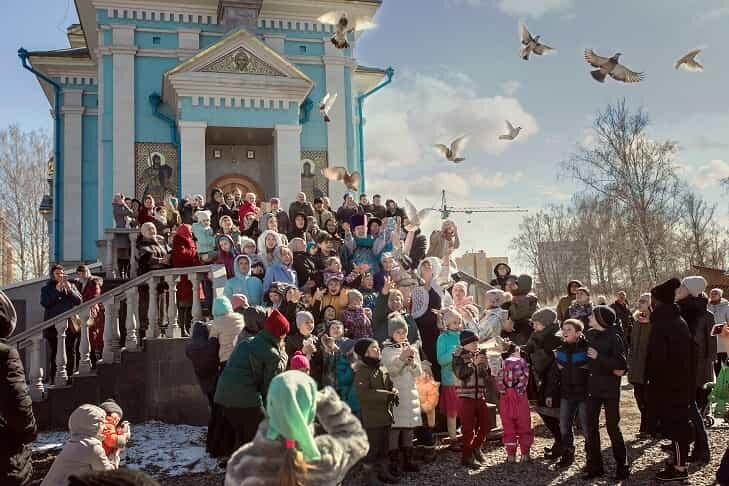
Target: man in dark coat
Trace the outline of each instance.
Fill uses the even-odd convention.
[[[646,363],[646,376],[649,387],[648,392],[651,405],[661,423],[662,431],[672,442],[674,458],[673,463],[657,474],[656,478],[661,481],[679,480],[688,478],[687,467],[688,452],[693,433],[690,421],[690,407],[694,400],[695,366],[690,334],[687,324],[681,316],[679,307],[675,303],[676,290],[682,285],[675,277],[653,288],[651,292],[654,308],[650,318],[652,327],[648,350],[650,358]]]
[[[64,275],[64,267],[55,264],[51,269],[51,278],[41,290],[41,304],[44,308],[44,320],[48,320],[65,312],[82,303],[82,298],[76,287],[67,280]],[[49,345],[50,365],[50,374],[49,379],[53,382],[56,372],[56,360],[58,339],[56,327],[44,329],[43,334]],[[77,339],[80,335],[69,328],[66,333],[65,343],[67,359],[67,373],[69,377],[73,374]]]
[[[306,242],[301,238],[294,238],[288,243],[293,253],[293,268],[297,276],[300,288],[313,288],[317,286],[318,271],[316,263],[312,256],[306,251]]]
[[[616,299],[613,304],[610,305],[611,309],[615,312],[617,319],[617,324],[619,329],[622,329],[622,338],[624,338],[624,343],[627,349],[629,349],[633,322],[632,314],[628,306],[627,295],[623,290],[616,293]]]
[[[15,309],[6,295],[0,290],[0,438],[0,483],[4,486],[19,486],[29,484],[32,474],[31,445],[36,437],[37,429],[23,368],[17,349],[7,343],[7,339],[15,329],[17,319]]]

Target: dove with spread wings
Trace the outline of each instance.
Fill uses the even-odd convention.
[[[523,60],[528,60],[531,53],[538,55],[543,55],[555,52],[557,50],[544,44],[539,41],[542,36],[532,36],[525,24],[521,24],[521,41],[522,47],[520,51],[520,55]]]
[[[338,94],[334,93],[332,96],[328,91],[321,101],[319,105],[320,114],[326,123],[330,122],[331,118],[329,117],[329,113],[335,102],[337,98]]]
[[[436,210],[432,208],[425,208],[418,211],[412,202],[405,198],[404,201],[404,209],[408,222],[403,226],[407,232],[415,231],[420,228],[427,216]]]
[[[330,39],[333,45],[339,49],[344,49],[350,47],[347,36],[350,33],[374,28],[376,25],[370,17],[361,17],[351,18],[347,12],[339,11],[330,11],[319,17],[318,21],[324,24],[332,25],[336,26],[334,35]]]
[[[591,71],[592,77],[597,81],[603,83],[607,75],[611,76],[614,80],[629,83],[636,83],[642,81],[645,77],[644,73],[632,71],[625,66],[619,63],[619,58],[623,55],[619,52],[608,58],[597,55],[592,49],[586,49],[584,53],[584,57],[587,63],[598,69]]]
[[[505,122],[508,133],[507,134],[503,134],[499,136],[499,140],[514,140],[519,134],[522,129],[522,126],[514,127],[507,119]]]
[[[338,166],[336,167],[331,167],[322,169],[321,174],[327,179],[331,181],[341,181],[349,189],[353,191],[358,191],[361,179],[360,173],[356,171],[350,174],[344,167]]]
[[[690,51],[682,57],[676,61],[675,65],[675,69],[682,67],[690,71],[703,71],[704,66],[694,58],[703,50],[701,48],[697,48]]]
[[[452,141],[449,147],[443,144],[438,144],[434,145],[435,150],[449,161],[455,163],[459,163],[465,160],[465,157],[462,157],[461,154],[468,140],[468,136],[464,135]]]

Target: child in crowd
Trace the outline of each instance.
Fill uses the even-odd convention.
[[[224,296],[215,298],[212,309],[213,319],[210,329],[210,337],[218,339],[219,345],[219,359],[222,365],[224,365],[234,350],[239,334],[244,330],[245,323],[242,315],[235,312],[229,299]]]
[[[393,387],[393,383],[386,368],[381,363],[381,355],[379,345],[374,339],[364,338],[357,341],[354,348],[359,360],[354,367],[355,372],[354,383],[357,400],[361,406],[362,424],[366,431],[369,443],[369,451],[363,462],[366,477],[370,484],[377,484],[377,480],[391,483],[398,480],[389,471],[387,456],[391,426],[393,422],[393,408],[398,402],[398,391]]]
[[[556,360],[560,376],[560,428],[562,436],[563,453],[557,466],[558,469],[570,467],[574,461],[574,440],[573,425],[575,416],[579,414],[581,424],[587,424],[587,392],[589,373],[588,365],[589,359],[587,354],[588,344],[583,334],[584,326],[581,320],[575,319],[568,319],[561,324],[563,344],[556,351]]]
[[[501,306],[504,300],[505,293],[499,289],[491,289],[485,293],[484,300],[485,313],[478,323],[478,334],[480,343],[495,337],[500,337],[508,318],[508,310],[502,308]]]
[[[310,361],[318,349],[318,339],[312,334],[314,329],[314,319],[312,314],[307,311],[300,311],[296,313],[295,321],[296,323],[296,330],[287,336],[285,342],[285,348],[290,360],[298,350]]]
[[[337,358],[335,372],[336,384],[335,388],[340,398],[346,402],[357,416],[361,418],[361,409],[356,394],[354,384],[354,371],[353,366],[357,360],[354,350],[355,341],[350,339],[345,339],[339,347],[339,354]]]
[[[129,423],[125,421],[121,422],[123,415],[123,411],[119,405],[112,399],[108,399],[98,406],[106,412],[106,416],[102,431],[102,445],[109,461],[117,468],[119,467],[121,450],[125,449],[131,437],[131,432]]]
[[[186,356],[190,360],[199,385],[203,393],[208,399],[209,403],[212,409],[219,367],[219,344],[217,339],[210,339],[209,332],[209,326],[203,321],[196,321],[192,327],[192,336],[185,350]]]
[[[70,475],[77,475],[93,471],[112,470],[117,469],[116,465],[109,460],[102,444],[102,433],[106,418],[106,412],[99,407],[89,404],[83,404],[75,409],[71,414],[68,421],[70,437],[64,445],[62,451],[56,458],[40,486],[67,486]]]
[[[374,280],[372,272],[365,272],[362,276],[361,283],[358,290],[362,293],[364,300],[364,306],[368,308],[374,312],[377,301],[378,295],[378,291],[374,289]]]
[[[358,290],[350,290],[348,293],[348,302],[347,307],[342,313],[342,318],[345,330],[345,336],[351,339],[370,338],[373,336],[372,320],[372,313],[370,309],[363,306],[363,296]]]
[[[516,280],[517,288],[512,290],[512,298],[509,307],[509,318],[513,323],[513,331],[509,337],[511,341],[518,345],[525,345],[531,335],[532,329],[529,320],[534,313],[539,308],[537,296],[532,292],[532,285],[533,281],[532,277],[526,274],[521,274]]]
[[[254,336],[264,328],[265,321],[268,316],[266,309],[260,306],[250,306],[246,294],[234,294],[230,299],[231,304],[235,312],[243,316],[245,323],[244,331],[239,335],[238,340]]]
[[[234,261],[238,253],[232,238],[227,235],[221,235],[216,238],[216,246],[217,256],[216,263],[219,264],[224,265],[226,270],[226,278],[229,279],[233,278],[236,274]]]
[[[586,287],[579,287],[575,294],[575,299],[568,309],[568,315],[570,319],[576,319],[580,320],[585,328],[588,326],[593,309],[593,305],[590,299],[590,290]]]
[[[291,370],[297,370],[306,373],[307,375],[311,374],[310,362],[306,355],[300,351],[296,351],[290,359],[289,368]]]
[[[207,210],[196,211],[194,217],[196,222],[192,224],[192,230],[196,243],[199,258],[204,263],[209,263],[213,261],[215,257],[215,235],[211,225],[211,213]]]
[[[326,290],[324,293],[320,288],[315,295],[315,309],[323,309],[328,306],[334,307],[336,312],[335,318],[338,320],[343,320],[342,312],[347,308],[349,300],[348,296],[349,290],[343,287],[344,275],[340,272],[334,273],[326,273],[324,279]]]
[[[263,286],[261,281],[251,275],[251,258],[246,254],[236,256],[233,265],[235,275],[227,280],[224,287],[224,295],[230,298],[235,294],[245,294],[249,305],[257,306],[262,304]]]
[[[521,352],[519,347],[511,343],[507,351],[502,355],[503,364],[497,375],[496,384],[500,397],[500,414],[503,427],[503,435],[502,439],[507,453],[507,462],[512,463],[516,462],[516,450],[518,444],[521,454],[521,462],[527,462],[531,460],[530,449],[535,437],[531,427],[531,419],[527,394],[527,388],[529,381],[529,366],[521,356]]]
[[[296,272],[292,267],[293,261],[293,252],[287,247],[281,246],[274,249],[274,263],[267,267],[263,283],[264,292],[275,282],[287,284],[298,288],[298,280]]]
[[[328,331],[330,327],[331,322],[336,320],[336,309],[332,305],[328,305],[322,309],[321,314],[321,320],[316,326],[315,330],[315,334],[319,335],[320,334]]]
[[[237,228],[234,224],[232,218],[228,215],[223,215],[219,221],[220,231],[218,232],[222,235],[228,235],[232,240],[237,251],[242,251],[241,242],[241,235]]]
[[[457,419],[460,408],[460,400],[457,392],[456,379],[452,365],[454,353],[460,343],[459,339],[463,326],[463,321],[459,313],[453,308],[446,308],[440,314],[446,330],[438,337],[436,344],[436,354],[438,363],[441,367],[441,375],[440,408],[442,413],[446,416],[448,433],[452,450],[460,451],[460,446],[457,441]]]
[[[421,410],[425,418],[423,426],[422,433],[419,437],[419,445],[425,448],[423,459],[427,464],[435,460],[436,446],[434,435],[434,431],[436,424],[436,409],[439,399],[439,389],[440,383],[434,380],[432,372],[431,365],[428,361],[423,361],[422,364],[423,373],[417,378],[416,383]]]
[[[483,443],[491,427],[486,398],[491,377],[486,354],[478,350],[478,335],[465,329],[460,335],[459,340],[460,344],[453,353],[453,371],[458,381],[458,395],[460,402],[459,416],[462,424],[463,440],[463,447],[461,464],[471,469],[477,469],[486,463],[486,459],[481,449]]]
[[[422,422],[419,398],[416,383],[416,379],[422,374],[422,370],[418,350],[408,344],[408,326],[404,318],[398,313],[392,313],[388,320],[388,328],[389,338],[383,343],[382,362],[389,374],[398,393],[399,400],[394,409],[394,420],[391,428],[389,442],[389,449],[391,472],[395,477],[407,472],[420,472],[418,467],[413,461],[413,447],[414,431]]]
[[[633,315],[634,323],[631,335],[628,374],[628,380],[633,385],[635,400],[641,415],[640,427],[637,437],[643,439],[656,434],[656,427],[655,418],[649,414],[648,406],[647,381],[645,370],[648,357],[648,347],[652,325],[650,320],[651,312],[651,293],[643,293],[638,300],[638,308]]]
[[[626,448],[619,424],[620,410],[620,385],[621,377],[627,369],[627,362],[624,345],[617,331],[615,313],[609,306],[595,306],[590,318],[590,328],[587,332],[589,368],[586,431],[587,465],[583,479],[591,480],[604,475],[604,471],[600,443],[599,423],[601,410],[604,406],[606,425],[616,464],[615,481],[627,480],[629,473],[629,468]]]
[[[344,325],[339,321],[334,320],[329,322],[329,327],[327,331],[319,334],[320,352],[316,355],[320,361],[321,376],[316,380],[321,387],[329,386],[336,387],[336,366],[341,353],[340,349],[340,345],[349,340],[344,337]]]

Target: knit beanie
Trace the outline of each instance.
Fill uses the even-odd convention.
[[[17,317],[15,309],[11,301],[4,292],[0,291],[0,338],[8,338],[13,332],[17,323]]]
[[[264,330],[275,337],[282,337],[288,334],[290,330],[290,324],[284,315],[275,308],[267,318],[264,324]]]
[[[302,453],[307,463],[315,462],[321,458],[313,433],[313,424],[316,416],[317,386],[316,382],[307,374],[295,371],[288,371],[278,375],[272,379],[267,394],[267,402],[266,413],[268,421],[268,429],[265,437],[272,441],[281,438],[287,441],[293,441],[293,446]]]
[[[676,278],[672,278],[658,285],[651,289],[651,296],[655,299],[663,304],[673,304],[675,301],[675,291],[681,286],[681,282]]]
[[[532,321],[536,321],[547,327],[551,325],[555,322],[557,318],[557,314],[553,309],[545,307],[545,308],[540,309],[533,314],[531,318]]]
[[[408,327],[407,323],[404,318],[400,313],[392,313],[388,318],[388,334],[391,338],[397,330],[404,329],[407,333]]]
[[[465,330],[460,333],[459,338],[459,339],[461,346],[464,346],[468,344],[479,340],[478,336],[473,332],[469,330]]]
[[[213,317],[218,317],[233,313],[233,307],[229,299],[224,296],[220,296],[215,299],[212,309]]]
[[[360,214],[356,214],[350,218],[350,225],[353,229],[359,226],[367,226],[367,217],[364,215]]]
[[[584,292],[586,295],[591,296],[590,289],[586,287],[582,286],[577,289],[576,292]]]
[[[123,411],[116,401],[112,399],[107,399],[98,406],[105,411],[107,415],[111,415],[112,413],[116,413],[119,415],[120,421],[123,416]]]
[[[348,354],[349,352],[353,350],[356,343],[355,340],[347,338],[343,338],[342,342],[338,345],[341,353],[344,355]]]
[[[693,296],[696,297],[706,290],[707,283],[704,277],[700,276],[690,276],[684,278],[681,282],[682,286],[688,289],[689,293]]]
[[[78,475],[71,475],[68,479],[68,486],[159,486],[158,482],[150,476],[142,471],[121,468],[116,470],[100,471],[96,471]]]
[[[230,303],[233,310],[248,307],[249,304],[247,296],[244,294],[233,294],[230,299]]]
[[[367,338],[362,338],[356,341],[354,346],[354,350],[358,357],[363,358],[366,354],[367,351],[372,344],[376,343],[375,339]]]
[[[300,351],[296,351],[291,359],[290,364],[290,370],[301,370],[310,371],[310,365],[309,361],[305,355]]]
[[[609,328],[615,325],[616,319],[616,315],[613,309],[606,305],[601,305],[593,307],[593,313],[598,323],[604,328]]]

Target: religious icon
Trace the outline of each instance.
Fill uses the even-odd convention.
[[[247,159],[255,159],[255,151],[253,150],[247,150]]]
[[[237,69],[241,72],[245,72],[249,65],[251,60],[249,55],[243,50],[239,50],[234,56],[234,62]]]
[[[142,171],[140,179],[142,190],[142,195],[150,194],[157,200],[162,201],[170,196],[174,196],[176,192],[174,187],[173,174],[173,169],[167,162],[167,158],[162,152],[149,150],[144,162],[146,166]]]

